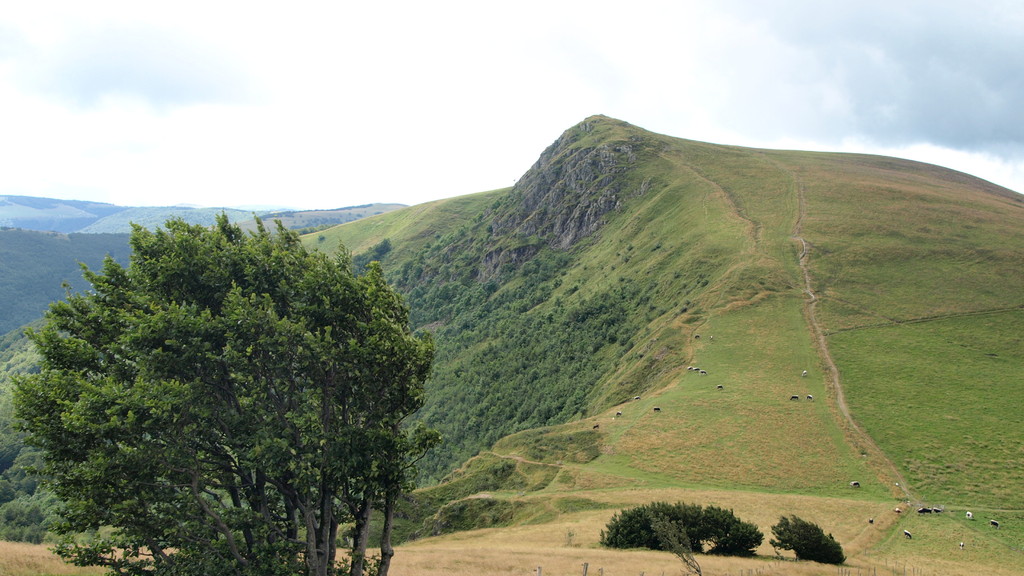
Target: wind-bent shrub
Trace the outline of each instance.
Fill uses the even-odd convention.
[[[705,508],[693,504],[656,502],[647,505],[625,510],[615,514],[601,535],[601,545],[616,548],[645,548],[670,551],[670,545],[655,527],[665,525],[681,527],[693,552],[723,555],[750,556],[763,541],[763,535],[755,525],[739,520],[732,511],[713,506]]]
[[[842,564],[845,560],[845,555],[840,545],[831,534],[826,535],[819,526],[793,515],[788,517],[781,517],[778,523],[772,527],[772,533],[776,537],[770,540],[770,544],[777,549],[792,550],[799,559],[831,564]]]

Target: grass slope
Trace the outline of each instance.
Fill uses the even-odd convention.
[[[593,118],[565,135],[545,178],[591,176],[592,187],[613,178],[619,207],[603,216],[601,229],[565,250],[553,250],[551,237],[519,238],[532,256],[482,289],[476,275],[445,267],[445,257],[476,273],[489,242],[512,242],[495,234],[512,204],[531,198],[520,188],[418,206],[332,229],[318,243],[341,241],[359,255],[386,239],[393,248],[382,262],[408,291],[414,316],[438,335],[439,351],[433,394],[432,425],[450,423],[445,435],[487,435],[479,421],[509,417],[500,408],[510,403],[527,407],[549,402],[544,389],[514,388],[518,371],[536,382],[572,380],[573,372],[550,375],[541,369],[562,339],[590,341],[582,403],[536,433],[521,432],[496,443],[494,451],[517,462],[544,461],[561,467],[549,484],[527,491],[551,502],[592,490],[621,495],[640,488],[761,495],[768,524],[792,510],[774,503],[796,494],[820,503],[857,501],[881,515],[887,530],[862,548],[899,556],[953,537],[966,527],[949,516],[932,519],[894,515],[908,489],[912,502],[1015,518],[1020,509],[1018,406],[1022,405],[1021,308],[1024,303],[1024,205],[1016,194],[949,170],[890,158],[726,147],[658,136],[606,118]],[[818,303],[816,316],[858,429],[850,425],[837,402],[829,368],[812,330],[800,259],[805,240],[809,278]],[[569,321],[588,305],[618,299],[629,309],[606,328],[605,341],[591,341],[589,325]],[[622,170],[598,175],[556,160],[603,146],[608,158],[618,151]],[[405,270],[434,270],[429,289],[444,287],[452,306],[437,314],[416,307],[440,301],[422,298]],[[999,531],[972,531],[1001,562],[1024,533],[1010,525]],[[936,534],[931,544],[893,539],[900,525]],[[865,518],[846,519],[841,504],[819,518],[827,529]],[[514,500],[524,487],[496,482],[488,494]],[[518,317],[492,321],[501,301],[515,303]],[[461,409],[460,396],[487,402],[484,413]],[[909,484],[896,489],[885,470],[893,465]],[[591,447],[581,451],[578,440],[584,431],[597,435]],[[480,350],[500,349],[500,369]],[[536,346],[513,336],[525,329]],[[860,429],[882,450],[868,449]],[[695,375],[687,366],[705,368],[707,376]],[[510,415],[529,425],[528,412]],[[486,396],[495,387],[510,393]],[[852,479],[863,487],[851,493]]]

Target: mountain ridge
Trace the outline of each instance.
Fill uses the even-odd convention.
[[[377,203],[323,210],[289,210],[275,209],[255,210],[225,207],[203,207],[182,205],[150,207],[120,206],[109,203],[26,196],[6,195],[0,197],[0,227],[64,233],[130,233],[132,222],[151,228],[159,227],[170,218],[179,218],[193,224],[212,225],[219,214],[224,213],[233,221],[254,229],[252,221],[255,216],[268,220],[279,219],[290,229],[326,227],[399,208],[405,205],[390,203]]]
[[[373,253],[409,301],[415,326],[433,331],[439,346],[434,380],[421,419],[443,430],[451,452],[427,465],[436,474],[485,452],[557,465],[559,480],[519,498],[556,498],[583,484],[639,486],[656,482],[677,487],[806,494],[828,499],[849,498],[851,481],[859,481],[856,499],[878,502],[884,511],[905,501],[938,506],[1024,510],[1024,501],[1003,487],[1020,485],[1009,471],[1024,464],[1012,448],[1024,439],[1005,425],[1019,420],[1005,399],[1024,400],[1024,389],[1005,380],[1024,370],[1019,331],[1024,331],[1023,204],[1017,193],[943,167],[880,156],[756,149],[710,144],[655,134],[614,119],[593,116],[560,136],[512,188],[417,206],[415,219],[402,210],[321,232],[323,248],[341,242],[359,256],[387,239],[389,251]],[[485,458],[426,492],[476,474],[518,474]],[[1001,402],[984,382],[1003,381]],[[514,485],[498,482],[480,490],[501,493]],[[961,449],[956,437],[971,439],[972,452]],[[548,447],[543,461],[534,454],[537,442]],[[968,470],[984,470],[984,479],[972,479]]]

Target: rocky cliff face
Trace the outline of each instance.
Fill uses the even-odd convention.
[[[635,190],[624,190],[621,176],[637,162],[636,149],[643,141],[638,134],[625,141],[609,140],[590,146],[581,143],[607,119],[591,118],[567,131],[541,154],[539,159],[516,184],[510,196],[511,203],[492,213],[492,234],[496,237],[514,236],[537,239],[555,249],[566,250],[601,227],[605,215],[621,206],[624,194],[644,193],[645,185]],[[512,249],[498,249],[486,255],[481,270],[481,277],[488,277],[505,265],[522,263],[541,247],[532,243]]]

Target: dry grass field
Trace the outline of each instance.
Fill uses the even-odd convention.
[[[561,516],[557,521],[538,525],[471,531],[417,541],[398,547],[391,573],[396,576],[532,576],[539,567],[544,576],[582,575],[586,563],[589,576],[675,576],[683,573],[683,564],[670,553],[635,550],[612,550],[599,547],[600,530],[611,515],[605,511],[592,511]],[[754,558],[697,556],[705,576],[978,576],[1010,576],[1024,574],[1024,560],[1015,566],[1005,565],[1005,552],[991,550],[992,542],[965,536],[968,546],[962,551],[950,541],[946,551],[936,551],[926,542],[931,530],[925,520],[912,517],[881,516],[873,526],[860,521],[830,528],[843,543],[849,559],[843,567],[793,561],[792,557],[776,558],[766,542]],[[638,503],[656,499],[713,502],[726,500],[735,505],[736,513],[759,524],[767,537],[772,520],[753,511],[783,506],[807,518],[832,515],[839,504],[832,499],[725,492],[638,491],[633,495]],[[0,542],[0,576],[95,575],[103,571],[66,566],[42,545]],[[922,550],[915,550],[896,537],[904,525],[911,528],[924,545]],[[881,504],[849,502],[851,517],[880,511]]]
[[[45,546],[16,542],[0,541],[0,576],[42,576],[79,575],[83,576],[103,574],[104,570],[81,568],[65,564]]]

